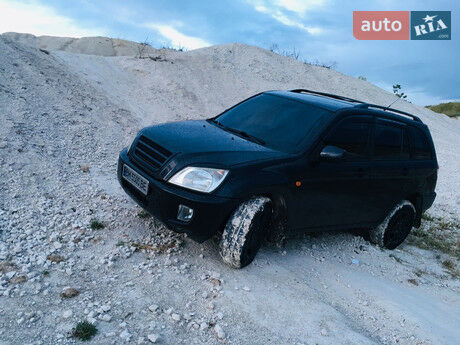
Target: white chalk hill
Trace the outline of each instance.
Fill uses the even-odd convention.
[[[50,51],[73,71],[104,93],[115,103],[129,110],[144,125],[177,120],[206,118],[214,115],[237,102],[258,92],[266,90],[303,88],[338,94],[368,102],[386,106],[395,101],[396,96],[366,81],[359,80],[330,69],[309,65],[291,58],[285,57],[261,48],[237,43],[218,45],[185,52],[166,49],[155,49],[149,46],[142,50],[142,44],[125,40],[100,37],[68,38],[15,33],[4,33],[3,37],[24,44]],[[417,105],[404,101],[399,101],[392,107],[417,115],[429,126],[435,143],[440,167],[437,191],[438,195],[435,206],[445,213],[460,214],[460,179],[455,177],[460,169],[460,161],[458,149],[460,142],[460,122]]]
[[[138,43],[101,37],[74,39],[10,33],[0,36],[0,261],[10,257],[27,275],[31,280],[14,286],[2,278],[0,286],[0,331],[0,344],[56,343],[58,335],[85,317],[83,310],[89,301],[112,302],[112,322],[98,320],[97,344],[114,344],[132,334],[141,337],[161,329],[161,342],[215,344],[225,329],[229,343],[272,344],[458,344],[459,279],[450,276],[441,263],[447,256],[439,252],[419,249],[407,243],[394,252],[379,249],[360,237],[345,233],[324,234],[290,242],[285,249],[263,248],[253,264],[246,269],[235,271],[222,264],[212,240],[200,245],[184,238],[185,245],[173,253],[133,254],[124,241],[146,241],[157,247],[181,237],[136,215],[139,210],[125,194],[117,192],[116,165],[118,153],[142,126],[168,121],[207,118],[253,94],[264,90],[303,88],[334,93],[382,105],[389,105],[397,97],[373,85],[329,69],[309,65],[259,48],[241,44],[227,44],[185,52],[147,48],[140,55]],[[394,107],[416,114],[429,126],[435,141],[440,167],[436,201],[430,213],[436,216],[459,216],[460,122],[401,100]],[[82,289],[80,297],[55,304],[60,292],[68,284]],[[43,267],[48,254],[62,254],[68,260],[57,265]],[[39,309],[43,317],[33,324],[20,315]],[[95,215],[107,224],[105,229],[91,230],[88,225]],[[192,324],[177,320],[191,312],[196,313]],[[63,321],[59,315],[69,308],[75,315]],[[152,303],[165,312],[152,315]],[[178,316],[175,321],[167,313],[168,309]],[[42,277],[45,269],[50,271],[50,277]],[[130,331],[121,328],[121,321]],[[84,170],[79,164],[89,164]]]

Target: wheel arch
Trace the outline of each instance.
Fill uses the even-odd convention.
[[[269,228],[267,235],[271,237],[271,233],[275,228],[279,229],[282,224],[283,231],[287,231],[287,223],[288,216],[287,207],[287,197],[282,191],[277,189],[278,190],[261,191],[263,190],[255,190],[240,197],[240,204],[252,198],[261,196],[262,197],[266,197],[270,199],[272,211]],[[237,205],[235,209],[239,206]]]
[[[421,194],[419,193],[414,193],[410,195],[405,198],[413,204],[416,211],[416,215],[414,223],[414,227],[418,228],[421,224],[422,210],[423,198]]]

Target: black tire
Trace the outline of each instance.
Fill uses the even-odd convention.
[[[268,242],[273,244],[280,248],[283,248],[286,244],[287,240],[286,236],[287,228],[287,218],[285,217],[280,218],[282,219],[272,219],[272,221],[268,226],[269,232],[268,230],[267,239]]]
[[[394,208],[380,225],[375,228],[370,230],[369,235],[371,241],[383,248],[394,249],[400,245],[408,236],[414,224],[416,213],[415,207],[413,205],[410,201],[404,200]]]
[[[232,268],[242,268],[250,264],[255,257],[262,243],[265,236],[265,229],[270,219],[272,208],[270,199],[266,197],[255,197],[239,205],[227,222],[223,232],[220,244],[220,254],[224,262]]]

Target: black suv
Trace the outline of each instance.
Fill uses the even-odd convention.
[[[232,107],[215,117],[207,120],[166,123],[142,129],[130,147],[120,153],[118,165],[118,178],[124,190],[141,206],[177,232],[184,232],[195,241],[202,242],[223,230],[219,251],[223,260],[232,267],[241,268],[251,263],[265,237],[276,238],[297,232],[343,229],[369,229],[369,239],[382,247],[393,249],[403,242],[413,226],[419,227],[422,213],[430,207],[434,201],[438,166],[433,143],[429,130],[418,117],[404,112],[335,95],[301,89],[287,91],[271,91],[258,94]]]

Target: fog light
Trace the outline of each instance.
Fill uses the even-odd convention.
[[[191,220],[193,216],[194,211],[193,209],[183,205],[179,205],[177,217],[177,219],[183,221],[187,222]]]

